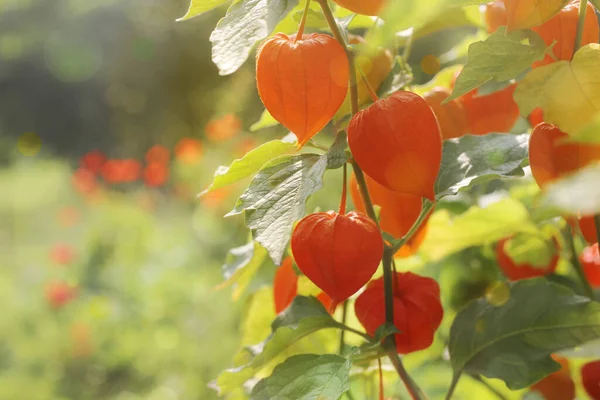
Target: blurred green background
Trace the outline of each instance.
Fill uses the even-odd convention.
[[[254,88],[252,64],[230,77],[220,77],[211,61],[209,35],[224,8],[186,23],[175,22],[188,8],[188,0],[0,0],[0,299],[5,306],[0,321],[0,400],[105,399],[210,399],[218,397],[206,384],[230,364],[238,345],[239,303],[232,302],[230,289],[214,290],[223,280],[221,269],[228,248],[245,244],[248,235],[241,218],[221,219],[232,207],[242,187],[219,191],[200,200],[195,197],[209,182],[216,167],[242,154],[257,142],[282,133],[275,130],[258,136],[245,132],[263,111]],[[114,161],[113,170],[94,169],[85,155],[91,153]],[[168,155],[157,161],[156,154]]]

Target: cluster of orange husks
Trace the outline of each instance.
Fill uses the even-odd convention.
[[[381,208],[380,221],[382,230],[398,237],[404,236],[420,216],[423,197],[435,202],[434,184],[441,165],[442,139],[437,118],[425,99],[411,92],[399,91],[387,98],[374,100],[373,104],[353,115],[348,130],[348,143],[354,159],[364,172],[372,201]],[[357,211],[345,212],[346,192],[344,188],[339,212],[332,211],[310,214],[298,222],[292,234],[291,247],[293,258],[286,258],[275,276],[274,295],[276,312],[281,312],[290,305],[297,292],[298,278],[292,263],[322,291],[320,300],[330,312],[365,286],[366,290],[357,298],[355,309],[358,318],[370,335],[385,322],[384,291],[382,279],[369,282],[378,268],[384,252],[384,243],[379,226],[367,214],[354,176],[351,180],[351,194]],[[256,75],[259,94],[266,108],[273,117],[297,136],[299,146],[303,146],[335,117],[350,108],[349,91],[350,66],[345,48],[331,36],[324,34],[303,34],[301,28],[298,34],[290,36],[279,33],[264,41],[258,50]],[[393,280],[395,309],[394,321],[403,333],[395,335],[399,353],[407,353],[429,347],[443,316],[438,285],[434,280],[412,274],[396,274]],[[390,71],[393,63],[390,54],[383,49],[366,58],[357,60],[357,72],[363,72],[369,84],[358,81],[358,104],[366,104]],[[383,1],[335,1],[353,11],[374,16],[383,5]],[[422,228],[397,255],[409,255],[415,252],[425,232]],[[350,37],[351,43],[364,44],[363,38]]]

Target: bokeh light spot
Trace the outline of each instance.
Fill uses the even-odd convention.
[[[161,349],[166,350],[170,350],[174,348],[178,345],[180,337],[179,336],[179,332],[175,329],[171,327],[162,327],[155,332],[155,339],[157,346]]]
[[[489,303],[494,306],[499,307],[505,304],[510,298],[510,289],[506,282],[500,281],[496,281],[487,289],[486,294],[486,298]]]
[[[17,142],[17,146],[18,150],[22,155],[27,156],[34,156],[40,152],[41,146],[41,141],[40,137],[36,134],[32,132],[28,132],[21,135]]]
[[[48,68],[60,81],[68,83],[78,83],[87,81],[97,73],[102,65],[103,55],[100,47],[93,44],[85,42],[76,35],[68,35],[53,35],[45,42],[45,60]]]
[[[421,61],[421,67],[424,73],[428,74],[429,75],[433,75],[437,73],[440,69],[441,66],[440,61],[436,56],[432,55],[428,55],[424,57],[423,57]]]

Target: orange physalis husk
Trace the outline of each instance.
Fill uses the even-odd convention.
[[[424,99],[415,93],[404,91],[399,91],[387,98],[378,100],[369,107],[354,115],[348,129],[348,140],[353,157],[366,174],[383,186],[395,192],[424,197],[435,201],[434,185],[441,165],[442,149],[442,139],[438,122],[432,110]]]
[[[273,289],[275,312],[278,314],[284,310],[290,305],[297,294],[298,282],[298,277],[294,270],[291,257],[287,257],[283,262],[276,272],[273,283]]]
[[[466,112],[469,129],[469,133],[476,135],[484,135],[490,133],[505,133],[510,131],[516,123],[520,115],[518,106],[512,97],[517,84],[511,84],[505,88],[487,95],[480,96],[477,89],[470,92],[460,97]]]
[[[424,95],[424,98],[432,109],[438,120],[440,127],[443,139],[457,138],[466,135],[469,131],[467,116],[465,109],[460,98],[455,99],[445,104],[441,103],[450,96],[451,90],[441,87],[437,87]]]
[[[334,0],[334,2],[347,9],[357,14],[372,16],[377,16],[387,2],[387,0]]]
[[[581,372],[581,376],[583,385],[587,393],[592,400],[600,400],[600,360],[597,361],[589,362],[582,367]]]
[[[557,14],[543,24],[531,29],[541,36],[547,46],[549,46],[556,42],[551,51],[558,60],[563,60],[570,61],[573,55],[579,15],[579,8],[580,0],[572,1]],[[588,3],[583,29],[581,46],[598,42],[599,34],[599,24],[592,4]],[[549,64],[556,61],[550,55],[546,55],[544,59],[533,64],[533,68]]]
[[[278,121],[296,135],[300,146],[304,144],[325,127],[336,113],[345,99],[348,88],[349,72],[348,60],[344,49],[333,37],[323,34],[302,35],[301,39],[279,33],[263,42],[258,51],[257,58],[256,77],[259,95],[267,111]]]
[[[556,270],[560,257],[558,249],[548,265],[544,268],[539,268],[535,266],[527,264],[517,264],[513,261],[505,250],[505,245],[510,238],[506,238],[499,241],[496,246],[496,251],[497,261],[502,271],[509,280],[514,281],[547,275],[552,273]],[[556,240],[554,240],[556,247],[558,244]]]
[[[571,400],[575,399],[576,390],[574,381],[572,379],[568,359],[558,356],[552,355],[555,361],[559,362],[561,365],[561,369],[544,378],[544,379],[531,386],[531,390],[541,393],[546,400]]]
[[[496,0],[489,3],[487,3],[484,16],[487,27],[488,34],[494,32],[501,26],[507,26],[507,14],[505,6],[503,0]]]
[[[398,353],[406,354],[427,348],[433,343],[435,333],[441,323],[444,314],[440,298],[440,289],[438,283],[430,278],[420,276],[410,272],[404,273],[394,273],[394,287],[393,291],[394,313],[394,324],[402,333],[395,335],[396,346]],[[371,282],[367,287],[364,292],[359,295],[355,303],[355,312],[358,319],[369,335],[373,336],[378,328],[386,322],[385,313],[385,294],[383,277]]]
[[[383,255],[383,241],[378,229],[373,221],[361,213],[353,212],[344,215],[330,211],[311,214],[303,218],[296,226],[292,235],[291,246],[294,257],[299,269],[318,287],[330,297],[332,301],[331,310],[356,292],[367,283],[376,271]]]

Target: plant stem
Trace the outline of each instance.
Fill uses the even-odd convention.
[[[594,222],[596,230],[597,243],[600,245],[600,214],[594,216]]]
[[[383,374],[382,370],[381,359],[378,359],[379,375],[379,400],[384,400],[384,391]]]
[[[582,267],[579,261],[577,253],[575,248],[574,241],[570,226],[565,227],[567,245],[568,245],[570,253],[571,263],[583,286],[585,293],[588,298],[593,299],[593,291],[586,277]]]
[[[303,13],[297,33],[294,42],[295,42],[302,38],[309,11],[311,0],[306,0],[306,4]]]
[[[462,374],[462,371],[457,374],[455,373],[449,390],[446,396],[445,400],[450,400],[452,397],[459,381]]]
[[[379,98],[376,92],[364,73],[360,67],[361,66],[357,66],[357,68],[361,76],[361,78],[366,87],[373,102],[376,102]]]
[[[358,97],[355,60],[353,51],[349,49],[330,8],[326,0],[316,0],[319,4],[331,31],[336,40],[345,48],[348,57],[350,70],[350,87],[352,110],[352,116],[358,112]],[[396,350],[394,336],[390,336],[383,342],[387,353],[399,376],[402,380],[414,400],[421,400],[426,398],[420,389],[412,379],[404,368]],[[393,250],[389,246],[385,245],[383,258],[384,278],[386,288],[385,292],[386,314],[386,320],[393,323],[393,294],[392,271]],[[359,165],[353,159],[352,164],[355,175],[368,215],[377,225],[381,231],[374,208],[369,193],[363,172]],[[352,333],[352,328],[348,328]]]
[[[339,354],[342,354],[345,346],[345,329],[341,329],[340,335],[340,339]],[[348,304],[348,300],[347,300],[343,302],[342,317],[342,324],[346,325],[347,313]]]
[[[367,334],[350,327],[344,324],[340,324],[340,329],[345,330],[349,332],[353,333],[360,336],[370,342],[374,341],[373,340],[373,338]]]
[[[434,203],[428,200],[425,200],[420,214],[418,218],[410,229],[399,242],[394,245],[393,248],[394,253],[407,243],[411,238],[417,231],[425,220],[429,214],[434,205]]]
[[[482,379],[479,375],[475,374],[469,374],[473,379],[477,381],[484,386],[498,398],[498,399],[503,400],[508,400],[504,395],[497,390],[487,382]]]
[[[573,56],[581,46],[582,41],[585,22],[586,12],[587,10],[588,0],[581,0],[580,3],[579,13],[579,17],[577,25],[576,37],[574,47]]]
[[[343,182],[341,199],[340,203],[339,214],[341,215],[345,215],[346,213],[347,191],[347,165],[348,164],[344,163],[343,168]],[[344,306],[345,308],[345,303]]]
[[[374,208],[368,189],[363,171],[362,170],[355,161],[352,161],[352,165],[357,183],[368,215],[377,225],[379,228],[379,223]]]

